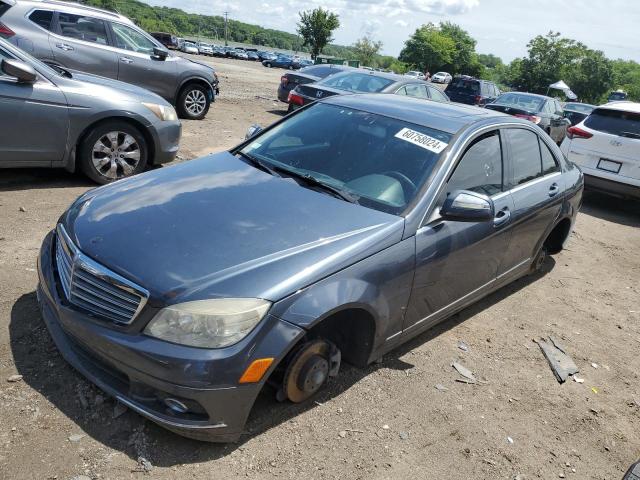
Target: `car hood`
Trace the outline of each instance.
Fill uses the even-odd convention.
[[[256,297],[276,301],[401,240],[404,226],[404,218],[369,209],[299,185],[290,179],[274,177],[249,165],[226,152],[167,168],[163,168],[92,190],[78,199],[61,219],[67,231],[82,252],[101,264],[151,291],[150,303],[159,306],[193,300],[221,297]]]
[[[57,80],[57,85],[67,92],[71,92],[84,95],[123,101],[129,101],[138,103],[143,102],[151,102],[164,105],[168,105],[166,100],[152,92],[141,87],[116,80],[72,70],[72,78],[60,77]]]

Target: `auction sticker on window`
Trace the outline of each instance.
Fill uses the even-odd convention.
[[[441,153],[446,148],[448,144],[424,134],[407,128],[404,128],[395,135],[395,137],[413,144],[435,153]]]

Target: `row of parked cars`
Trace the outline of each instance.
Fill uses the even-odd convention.
[[[562,151],[586,171],[587,186],[611,193],[640,198],[640,104],[629,102],[612,102],[599,107],[593,105],[575,102],[562,103],[551,97],[523,92],[501,92],[495,83],[466,76],[457,77],[451,80],[444,92],[418,75],[401,75],[334,65],[318,65],[282,75],[277,93],[279,100],[288,104],[290,112],[323,98],[354,93],[387,93],[440,102],[452,102],[478,106],[526,120],[536,125],[550,136],[555,143],[562,146]]]

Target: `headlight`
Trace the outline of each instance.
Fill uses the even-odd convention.
[[[146,334],[160,339],[179,344],[205,348],[222,348],[236,343],[249,334],[264,316],[272,304],[262,299],[243,298],[245,299],[217,299],[187,302],[162,309],[147,326],[145,330]]]
[[[177,114],[175,110],[172,106],[148,103],[143,103],[144,106],[150,110],[162,121],[177,121]]]

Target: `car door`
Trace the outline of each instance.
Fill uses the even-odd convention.
[[[67,103],[64,94],[50,81],[39,75],[37,81],[32,84],[20,83],[14,78],[0,72],[0,111],[5,119],[0,130],[0,163],[4,166],[26,166],[31,165],[50,166],[52,162],[61,161],[64,157],[69,125]],[[8,52],[0,47],[0,62],[4,59],[16,59]]]
[[[564,186],[559,162],[541,136],[533,130],[515,127],[502,130],[506,141],[511,173],[509,186],[514,205],[514,209],[511,215],[513,224],[513,237],[506,254],[503,269],[506,271],[516,269],[528,269],[539,248],[540,244],[559,215],[562,207]]]
[[[404,328],[409,329],[419,325],[432,325],[463,305],[482,295],[496,279],[510,242],[511,232],[510,212],[514,208],[510,193],[504,191],[505,172],[501,137],[498,129],[477,137],[466,150],[449,179],[434,212],[416,234],[416,265],[414,283],[408,307]],[[445,220],[440,217],[438,212],[447,196],[457,190],[469,190],[489,195],[494,202],[496,215],[494,221],[474,222],[464,222]]]
[[[153,52],[154,48],[164,48],[149,36],[138,30],[126,25],[115,22],[109,22],[109,27],[112,33],[114,47],[118,60],[118,80],[140,86],[148,89],[172,102],[177,88],[177,57],[170,55],[163,59],[154,56]]]
[[[78,15],[57,11],[55,21],[55,34],[50,35],[49,40],[55,63],[67,68],[114,79],[117,79],[118,71],[117,55],[109,44],[109,37],[106,24],[103,20],[83,15]]]

